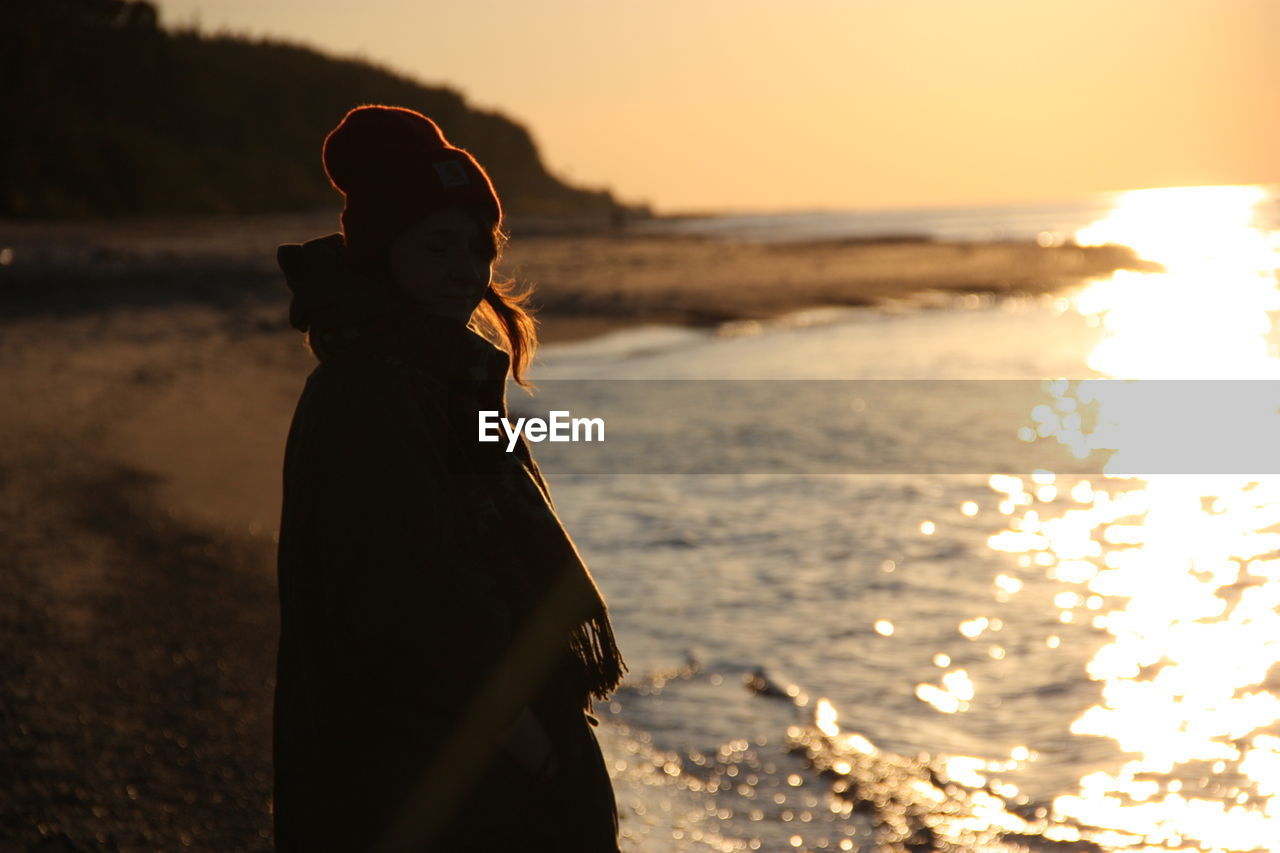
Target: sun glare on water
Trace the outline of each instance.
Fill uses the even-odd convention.
[[[1141,395],[1125,394],[1123,382],[1110,382],[1113,393],[1092,397],[1099,416],[1090,430],[1073,421],[1071,441],[1113,450],[1101,482],[1060,482],[1050,501],[1013,514],[1008,530],[992,538],[991,548],[1019,552],[1061,586],[1062,623],[1089,624],[1107,640],[1088,664],[1088,677],[1100,683],[1100,700],[1073,722],[1072,733],[1111,739],[1127,756],[1119,766],[1086,774],[1075,791],[1053,801],[1057,817],[1095,830],[1106,847],[1241,851],[1280,850],[1280,475],[1158,475],[1132,466],[1162,421],[1143,417]],[[1164,268],[1162,272],[1121,271],[1074,296],[1074,309],[1099,321],[1107,334],[1089,356],[1089,367],[1112,379],[1278,379],[1280,364],[1273,338],[1279,303],[1276,233],[1255,225],[1256,211],[1270,196],[1259,187],[1201,187],[1133,192],[1122,197],[1110,216],[1077,233],[1079,244],[1123,243]],[[1199,417],[1238,419],[1280,441],[1280,399],[1255,382],[1262,392],[1229,397],[1215,410],[1164,413],[1165,423]],[[1071,411],[1085,384],[1058,380],[1050,391]],[[1027,536],[1026,517],[1037,519],[1035,536]],[[1179,449],[1190,455],[1202,450],[1190,441]]]
[[[1089,287],[1074,300],[1079,312],[1100,317],[1109,335],[1090,356],[1088,365],[1108,376],[1124,378],[1276,378],[1280,367],[1266,340],[1272,322],[1268,312],[1280,310],[1280,293],[1274,276],[1277,236],[1252,225],[1256,208],[1269,197],[1261,186],[1179,188],[1137,191],[1123,195],[1110,215],[1076,233],[1079,245],[1123,244],[1134,249],[1142,258],[1164,265],[1163,273],[1121,271]]]

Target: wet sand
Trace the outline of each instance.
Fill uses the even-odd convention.
[[[286,319],[287,291],[273,267],[275,243],[326,233],[333,228],[268,228],[260,221],[219,242],[154,233],[147,239],[103,232],[50,244],[49,230],[0,228],[0,247],[13,247],[12,263],[0,269],[0,380],[7,391],[0,446],[0,613],[6,642],[0,646],[0,850],[270,850],[270,713],[277,619],[273,571],[281,454],[294,404],[313,360]],[[537,283],[545,341],[570,340],[636,322],[712,323],[731,318],[759,318],[822,304],[868,304],[934,289],[1043,292],[1135,262],[1125,250],[1004,244],[854,243],[776,247],[734,246],[695,240],[605,234],[545,234],[512,243],[503,271]]]
[[[785,244],[735,244],[691,237],[680,238],[603,235],[590,238],[545,237],[512,244],[501,272],[534,285],[542,306],[548,340],[563,340],[634,322],[712,325],[731,320],[761,320],[816,306],[870,306],[931,291],[989,293],[1045,293],[1123,267],[1144,267],[1125,247],[1041,247],[1033,243],[948,243],[908,240],[829,241]]]
[[[1125,247],[1040,246],[1032,242],[938,242],[908,237],[767,244],[733,243],[696,236],[660,236],[607,227],[517,221],[510,226],[513,237],[496,272],[534,290],[545,342],[579,339],[633,323],[715,324],[734,319],[764,319],[797,310],[828,305],[871,305],[926,292],[1043,293],[1120,268],[1150,268]],[[5,302],[39,312],[54,307],[73,311],[129,303],[211,302],[226,305],[250,301],[271,302],[287,297],[275,264],[275,247],[282,242],[298,242],[338,230],[337,216],[331,212],[217,219],[50,224],[0,223],[0,262],[0,276],[9,279]]]

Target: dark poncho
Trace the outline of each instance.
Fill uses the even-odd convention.
[[[275,712],[277,846],[282,850],[457,849],[463,836],[477,843],[476,850],[539,849],[606,851],[616,850],[616,819],[608,777],[582,712],[617,686],[625,668],[613,638],[603,597],[556,514],[545,482],[522,439],[510,454],[503,443],[477,443],[477,410],[505,411],[508,356],[469,328],[412,311],[349,273],[339,234],[280,249],[280,260],[294,294],[290,317],[320,359],[297,406],[286,449],[279,558],[281,632]],[[515,801],[492,802],[501,785],[519,781],[497,752],[501,734],[525,705],[544,723],[567,766],[544,790],[514,792]],[[519,835],[480,843],[506,824]]]

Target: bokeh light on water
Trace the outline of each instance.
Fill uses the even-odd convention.
[[[890,314],[864,310],[809,326],[768,327],[726,337],[633,338],[561,354],[538,379],[1016,379],[1031,392],[996,410],[991,442],[1064,444],[1111,463],[1015,474],[986,464],[973,474],[774,475],[761,473],[565,478],[570,526],[600,570],[636,675],[607,710],[614,726],[602,726],[624,813],[623,834],[634,851],[1115,849],[1260,850],[1276,847],[1280,760],[1276,606],[1280,603],[1280,492],[1273,478],[1252,475],[1252,452],[1241,476],[1152,474],[1188,470],[1168,449],[1213,462],[1193,425],[1228,422],[1279,435],[1276,367],[1275,199],[1252,187],[1134,192],[1078,235],[1078,241],[1132,243],[1157,272],[1123,272],[1074,292],[983,300]],[[776,446],[863,440],[916,461],[936,451],[928,430],[901,428],[918,422],[920,395],[906,392],[857,408],[858,423],[792,423],[794,410],[761,405],[760,388],[743,382],[735,411],[761,419]],[[947,448],[971,458],[978,443],[953,402],[982,393],[963,381],[932,403],[952,427]],[[1264,380],[1218,398],[1225,379]],[[1206,381],[1128,383],[1125,377]]]
[[[1012,502],[1008,529],[990,538],[990,548],[1024,555],[1022,565],[1040,566],[1063,590],[1054,598],[1063,623],[1087,622],[1107,637],[1087,665],[1088,677],[1100,683],[1100,700],[1071,723],[1071,733],[1112,740],[1127,757],[1119,766],[1099,769],[1080,778],[1077,790],[1054,798],[1056,817],[1102,831],[1092,838],[1106,846],[1245,851],[1275,849],[1280,836],[1280,492],[1280,476],[1147,476],[1124,468],[1127,452],[1152,439],[1149,421],[1139,430],[1120,428],[1142,420],[1123,391],[1090,399],[1098,411],[1092,431],[1077,418],[1041,418],[1041,435],[1112,451],[1103,481],[1056,482],[1052,471],[1036,478],[1056,488],[1047,501]],[[1257,187],[1207,187],[1134,192],[1122,198],[1110,216],[1078,233],[1080,244],[1123,243],[1166,268],[1163,272],[1119,272],[1086,288],[1072,298],[1077,312],[1098,318],[1107,335],[1088,357],[1089,367],[1113,379],[1280,379],[1274,328],[1279,305],[1276,234],[1255,225],[1258,208],[1270,198]],[[1241,399],[1239,411],[1187,412],[1187,417],[1239,418],[1280,437],[1280,399]],[[1046,386],[1059,412],[1071,413],[1087,384],[1058,381]],[[991,485],[1012,495],[1037,488],[1016,478],[996,478]]]

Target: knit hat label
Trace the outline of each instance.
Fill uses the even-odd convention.
[[[444,187],[460,186],[469,183],[469,179],[461,164],[454,160],[446,160],[432,163]]]

